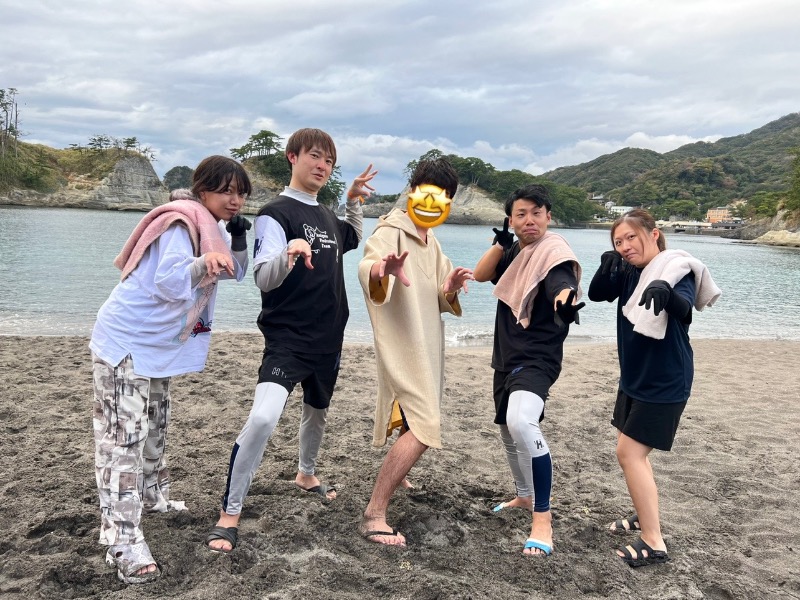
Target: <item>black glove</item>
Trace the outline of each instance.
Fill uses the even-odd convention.
[[[620,271],[623,265],[623,257],[616,251],[612,250],[604,252],[601,256],[600,274],[609,277],[609,279],[615,279],[617,275]]]
[[[673,289],[666,281],[660,280],[655,280],[646,288],[642,295],[639,306],[644,305],[646,310],[650,310],[651,303],[656,317],[662,310],[685,323],[691,323],[691,314],[692,304],[681,295],[674,293]]]
[[[557,325],[562,328],[571,323],[580,324],[578,312],[580,310],[585,306],[585,302],[575,305],[573,303],[577,292],[574,289],[570,291],[565,304],[560,301],[556,301],[556,311],[554,316],[554,320]]]
[[[234,251],[241,251],[247,249],[247,244],[246,231],[251,228],[251,222],[240,214],[236,214],[231,219],[226,226],[226,230],[232,235],[231,248]]]
[[[513,245],[514,239],[514,234],[509,231],[509,219],[507,216],[504,220],[502,232],[495,228],[491,230],[496,234],[493,240],[492,245],[499,243],[504,250],[509,249]]]
[[[644,290],[638,306],[644,305],[646,310],[649,310],[652,304],[654,313],[657,317],[661,311],[666,309],[672,297],[673,293],[672,287],[665,281],[661,280],[655,280]]]
[[[230,233],[232,237],[237,237],[245,235],[247,230],[251,230],[251,222],[240,214],[236,214],[231,219],[226,226],[226,231]]]

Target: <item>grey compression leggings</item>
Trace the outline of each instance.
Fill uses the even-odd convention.
[[[253,405],[247,420],[237,439],[231,454],[227,485],[223,501],[223,511],[230,515],[239,514],[255,473],[261,463],[266,446],[284,410],[289,392],[282,386],[276,383],[266,382],[257,385]],[[299,433],[299,472],[312,476],[315,472],[316,461],[326,422],[327,409],[316,409],[304,403]]]
[[[544,401],[537,395],[531,392],[523,391],[515,391],[510,394],[506,417],[507,425],[500,425],[501,437],[506,450],[506,455],[516,485],[517,497],[532,497],[534,493],[534,485],[532,463],[533,458],[543,456],[549,453],[549,449],[539,426],[539,420],[544,407]]]

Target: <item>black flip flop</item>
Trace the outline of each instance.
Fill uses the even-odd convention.
[[[210,531],[205,540],[205,545],[213,552],[228,554],[236,547],[238,540],[238,527],[229,527],[215,526]],[[223,540],[229,542],[231,545],[231,549],[227,550],[220,548],[214,548],[208,545],[209,543],[216,540]]]

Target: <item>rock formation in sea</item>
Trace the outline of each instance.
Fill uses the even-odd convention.
[[[503,207],[500,203],[492,199],[476,186],[465,186],[461,185],[458,189],[452,203],[451,210],[447,223],[454,224],[467,224],[502,225],[505,215]],[[365,204],[363,208],[365,217],[376,218],[388,213],[392,208],[406,209],[409,190],[407,186],[400,195],[397,201],[393,203]]]
[[[146,211],[168,201],[169,193],[159,179],[149,160],[142,156],[125,156],[118,161],[108,175],[98,182],[83,176],[69,176],[66,186],[52,193],[43,193],[30,190],[11,190],[0,197],[0,204],[29,206]]]

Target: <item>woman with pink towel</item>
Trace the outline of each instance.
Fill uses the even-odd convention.
[[[117,570],[118,579],[128,584],[149,582],[160,576],[160,570],[149,549],[140,526],[141,513],[184,509],[183,503],[169,500],[169,474],[164,456],[166,430],[170,419],[170,377],[203,370],[208,352],[218,279],[242,280],[248,264],[246,233],[251,223],[238,214],[251,190],[250,179],[241,164],[223,156],[211,156],[201,161],[194,173],[192,190],[171,194],[171,202],[153,209],[139,222],[114,263],[122,272],[121,279],[99,311],[89,346],[92,352],[94,399],[93,417],[96,472],[101,511],[100,543],[109,547],[105,561]]]
[[[620,373],[619,389],[611,423],[617,428],[617,457],[624,474],[635,513],[610,525],[610,531],[616,534],[641,531],[639,539],[618,549],[617,555],[632,567],[663,563],[669,560],[660,525],[658,493],[649,456],[653,448],[666,451],[671,449],[677,428],[691,391],[694,372],[693,355],[688,332],[694,306],[698,311],[713,304],[721,294],[704,264],[684,251],[667,249],[664,237],[647,210],[635,209],[617,219],[610,230],[613,249],[602,254],[600,267],[592,279],[588,294],[593,302],[618,300],[617,319],[617,338]]]

